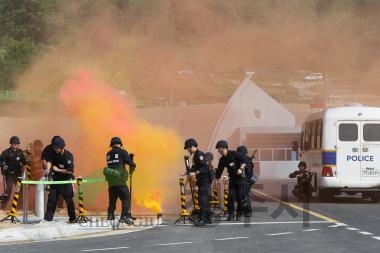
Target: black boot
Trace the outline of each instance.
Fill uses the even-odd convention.
[[[228,221],[230,221],[234,219],[235,217],[236,216],[232,213],[228,215],[227,220]]]

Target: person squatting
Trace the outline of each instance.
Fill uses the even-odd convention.
[[[312,172],[306,170],[307,166],[305,162],[301,161],[298,165],[298,170],[295,171],[289,174],[290,179],[291,178],[297,178],[297,183],[293,189],[292,191],[293,195],[299,199],[301,201],[305,202],[309,202],[312,196],[313,190],[311,183],[313,176]]]

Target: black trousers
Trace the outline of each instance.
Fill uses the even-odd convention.
[[[200,182],[200,184],[197,184],[198,190],[198,200],[200,211],[200,219],[205,221],[211,217],[210,209],[209,196],[210,186],[210,182],[207,180],[203,181],[205,182]]]
[[[242,206],[237,208],[239,212],[240,210],[240,214],[247,214],[252,213],[251,201],[250,194],[251,190],[251,186],[252,186],[248,179],[246,177],[244,178],[239,179],[238,184],[239,184],[239,188],[242,188],[243,190],[243,194],[241,202],[240,202]]]
[[[108,216],[108,220],[113,220],[114,218],[114,213],[116,208],[116,204],[118,197],[121,201],[122,207],[121,215],[120,218],[128,217],[128,213],[130,208],[130,196],[128,187],[125,185],[119,185],[117,186],[113,186],[109,187],[108,192],[109,190],[109,197]]]
[[[228,203],[227,208],[230,215],[234,213],[235,209],[235,202],[237,202],[237,215],[241,215],[244,213],[244,209],[246,205],[245,202],[245,198],[246,194],[245,189],[245,185],[242,178],[239,178],[234,180],[230,180],[229,184]]]
[[[65,184],[61,185],[52,185],[51,189],[48,196],[47,208],[44,219],[48,221],[52,221],[56,209],[59,196],[62,196],[66,203],[68,215],[69,215],[69,222],[74,221],[76,217],[75,212],[75,208],[73,200],[74,193],[73,192],[73,188],[71,184]]]
[[[9,173],[5,174],[3,179],[5,184],[4,191],[3,195],[7,195],[8,196],[3,198],[3,203],[7,203],[9,201],[10,197],[10,196],[12,192],[13,185],[15,185],[18,179],[18,174],[14,173],[8,174]]]

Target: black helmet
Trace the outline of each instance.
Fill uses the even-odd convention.
[[[246,146],[239,146],[237,149],[237,151],[243,155],[247,155],[248,154],[248,150],[247,150]]]
[[[122,146],[123,145],[121,139],[118,137],[112,137],[112,138],[110,142],[110,147],[111,147],[118,144]]]
[[[302,166],[306,168],[307,167],[306,162],[302,161],[300,161],[298,165],[298,167]]]
[[[59,137],[55,138],[52,144],[54,147],[61,148],[63,149],[65,147],[65,143],[64,139],[58,136]]]
[[[214,158],[213,153],[209,152],[206,152],[205,155],[206,160],[209,161],[213,160]]]
[[[53,144],[53,143],[56,138],[62,138],[59,136],[53,136],[51,140],[51,144]]]
[[[191,138],[190,138],[186,140],[184,144],[184,149],[187,149],[193,147],[191,146],[198,147],[198,144],[195,139]]]
[[[228,148],[228,144],[227,141],[223,140],[221,140],[216,143],[216,147],[214,147],[218,149],[219,148]]]
[[[20,139],[16,136],[12,136],[10,139],[10,144],[20,144]]]

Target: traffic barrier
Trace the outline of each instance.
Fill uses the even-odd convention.
[[[84,223],[90,221],[90,219],[89,218],[85,216],[84,209],[83,192],[83,179],[82,177],[78,177],[77,181],[78,191],[78,198],[79,202],[78,203],[79,207],[78,209],[79,213],[74,222],[80,223]]]
[[[195,220],[199,219],[200,215],[199,198],[198,187],[196,183],[197,181],[195,176],[194,176],[190,178],[191,183],[192,182],[194,194],[193,201],[193,208],[191,212],[191,217],[194,221]]]
[[[224,175],[223,180],[224,190],[224,194],[223,211],[223,215],[227,214],[228,212],[228,196],[229,192],[228,187],[229,181],[226,175],[225,177]]]
[[[21,223],[19,219],[17,217],[17,207],[20,194],[21,182],[22,178],[20,176],[17,180],[15,190],[14,196],[12,202],[11,210],[6,217],[0,220],[0,222],[3,222],[8,220],[12,222],[13,223]]]
[[[212,194],[210,204],[210,209],[212,212],[214,216],[218,216],[222,215],[223,211],[223,210],[221,207],[221,203],[219,199],[220,186],[220,182],[218,182],[214,181],[214,183],[212,187]]]
[[[187,212],[186,207],[186,200],[185,189],[184,178],[181,176],[179,179],[180,190],[181,204],[181,213],[179,213],[179,217],[176,221],[175,224],[181,222],[186,223],[186,220],[192,221],[191,216],[190,218],[190,213]]]

